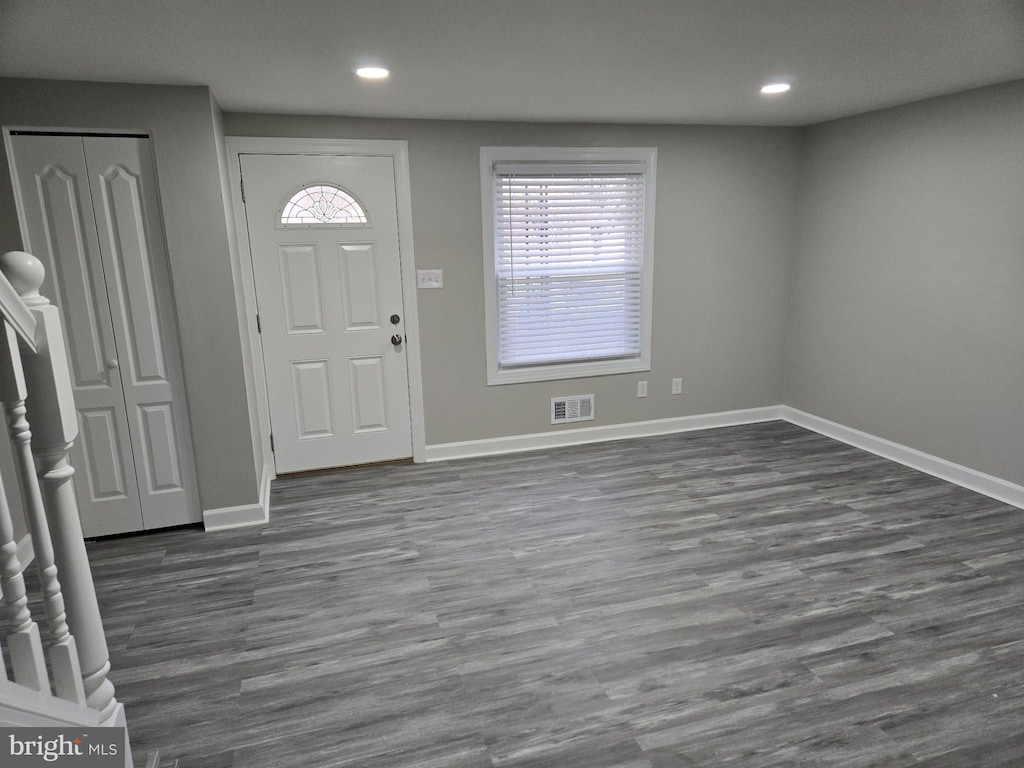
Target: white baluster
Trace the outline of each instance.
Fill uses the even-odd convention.
[[[17,556],[17,543],[14,537],[14,530],[2,477],[0,477],[0,585],[12,629],[7,639],[15,682],[38,691],[49,691],[49,685],[38,627],[33,620],[30,611],[20,562]]]
[[[75,641],[68,627],[58,571],[31,450],[31,432],[25,414],[26,387],[17,337],[13,329],[8,326],[5,334],[0,334],[0,401],[4,405],[16,464],[26,507],[25,512],[31,535],[44,598],[44,605],[50,629],[50,661],[57,697],[82,704],[86,702]]]
[[[77,434],[77,422],[59,310],[38,292],[45,275],[41,262],[25,252],[9,252],[0,257],[0,269],[35,317],[37,353],[23,357],[24,371],[29,395],[27,403],[33,433],[32,444],[57,566],[63,578],[63,593],[67,607],[67,621],[77,642],[87,704],[100,712],[104,724],[124,723],[123,708],[116,699],[113,685],[107,677],[110,668],[108,651],[82,531],[73,484],[74,469],[68,460],[68,452]]]

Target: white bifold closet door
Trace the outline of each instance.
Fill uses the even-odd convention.
[[[76,490],[85,536],[97,536],[193,523],[201,520],[174,312],[155,172],[148,138],[15,134],[10,137],[26,248],[43,261],[48,274],[42,290],[62,311],[80,432],[72,450]]]

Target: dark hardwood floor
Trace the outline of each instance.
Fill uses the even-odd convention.
[[[681,768],[685,766],[919,766],[971,768],[1024,765],[1024,512],[788,424],[773,423],[446,463],[373,467],[276,481],[270,525],[215,534],[181,530],[90,543],[90,554],[109,635],[114,681],[127,710],[136,753],[157,749],[186,768],[386,768]]]

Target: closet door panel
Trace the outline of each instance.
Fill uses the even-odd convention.
[[[148,139],[85,137],[84,146],[99,234],[99,249],[104,272],[116,346],[122,360],[121,372],[145,528],[160,527],[200,521],[192,457],[176,326],[154,170]]]
[[[132,447],[124,442],[124,431],[119,424],[118,414],[111,408],[79,408],[78,415],[80,430],[78,439],[83,450],[85,463],[76,465],[77,485],[80,491],[81,482],[88,482],[90,498],[95,502],[127,498],[137,495],[135,489],[129,486],[119,457],[130,451]]]
[[[141,180],[120,163],[108,166],[96,181],[102,201],[98,208],[101,248],[106,245],[109,264],[108,291],[113,289],[117,297],[111,296],[111,308],[120,312],[119,319],[123,325],[124,337],[133,383],[153,382],[163,384],[167,383],[156,292],[153,284],[143,207]]]
[[[77,471],[74,480],[85,536],[96,536],[142,529],[143,521],[128,421],[104,273],[99,256],[99,245],[82,138],[77,136],[12,135],[14,173],[22,209],[25,248],[42,261],[47,271],[42,291],[61,311],[80,432],[71,449],[71,460]]]

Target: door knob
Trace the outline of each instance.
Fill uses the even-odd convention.
[[[398,334],[394,334],[391,338],[391,343],[396,346],[401,345],[403,341],[403,337]]]
[[[120,366],[116,359],[111,359],[107,361],[107,367],[112,370],[116,369]]]

